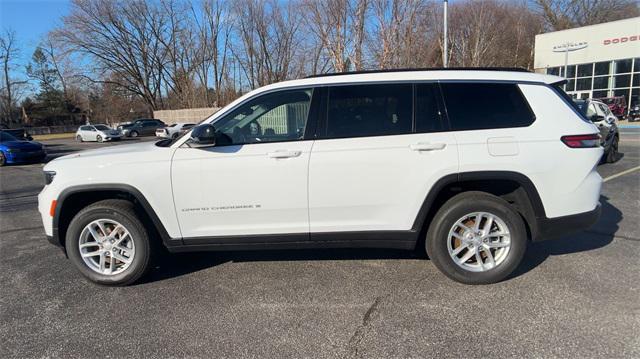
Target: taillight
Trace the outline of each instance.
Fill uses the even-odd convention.
[[[571,148],[589,148],[598,147],[600,144],[600,134],[588,134],[586,135],[573,135],[565,136],[561,137],[561,141],[566,145]]]

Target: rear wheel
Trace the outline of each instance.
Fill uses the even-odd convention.
[[[0,167],[4,166],[6,163],[6,158],[3,152],[0,151]]]
[[[498,282],[513,272],[522,259],[526,248],[527,236],[523,221],[518,213],[504,199],[482,192],[466,192],[453,197],[441,207],[432,221],[427,234],[426,245],[427,253],[439,270],[452,279],[465,284],[485,284]]]
[[[618,160],[618,155],[619,137],[615,136],[613,140],[609,150],[606,155],[606,162],[608,163],[612,163]]]
[[[76,137],[76,141],[79,142],[83,142],[83,139],[81,135],[77,135]]]
[[[178,133],[174,133],[171,137],[172,140],[176,140],[174,139],[178,138]]]
[[[127,285],[136,281],[148,270],[151,256],[151,248],[147,231],[135,212],[132,203],[122,200],[104,200],[91,205],[80,211],[72,220],[67,230],[65,245],[68,256],[83,276],[96,283],[108,285]]]

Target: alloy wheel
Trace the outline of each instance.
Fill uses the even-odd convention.
[[[458,220],[450,229],[447,240],[447,246],[450,257],[458,266],[466,270],[474,272],[484,272],[492,269],[504,262],[508,255],[511,245],[511,235],[509,229],[503,220],[494,214],[486,212],[476,212],[467,214]]]
[[[103,275],[115,275],[121,273],[127,269],[133,261],[135,254],[135,245],[130,233],[124,226],[115,220],[107,219],[99,219],[93,221],[85,226],[80,235],[79,242],[79,247],[80,255],[85,264],[93,271]]]

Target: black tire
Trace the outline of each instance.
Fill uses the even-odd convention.
[[[171,137],[172,140],[176,140],[174,139],[178,138],[178,133],[174,133]]]
[[[429,257],[440,271],[453,280],[467,284],[488,284],[498,282],[504,279],[514,271],[522,260],[527,244],[527,234],[523,220],[510,204],[498,197],[487,193],[471,191],[459,194],[448,200],[438,211],[432,221],[427,233],[426,244],[427,253]],[[473,212],[488,212],[500,218],[506,225],[511,235],[509,251],[503,261],[493,268],[482,272],[475,272],[467,270],[456,264],[450,255],[447,245],[450,230],[459,219]]]
[[[0,151],[0,167],[4,166],[6,163],[6,158],[3,152]]]
[[[613,163],[617,161],[618,159],[618,155],[619,137],[616,135],[612,141],[611,145],[609,149],[606,154],[606,162],[609,163]]]
[[[84,277],[98,284],[120,286],[132,284],[144,275],[150,267],[152,248],[146,228],[137,215],[131,202],[124,200],[109,199],[94,203],[81,210],[72,220],[67,230],[65,244],[66,251],[69,258]],[[105,275],[92,270],[81,258],[78,245],[81,234],[86,225],[98,219],[109,219],[117,221],[128,230],[135,245],[135,254],[131,263],[123,272],[113,275]]]
[[[129,136],[135,138],[139,136],[138,132],[136,131],[131,131],[129,134]]]
[[[103,138],[99,135],[98,134],[96,138],[97,142],[101,143],[103,142]]]
[[[76,141],[79,142],[83,142],[83,139],[81,135],[77,135],[76,137]]]

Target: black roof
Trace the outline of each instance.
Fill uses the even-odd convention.
[[[514,72],[531,72],[528,70],[523,68],[495,67],[457,67],[439,68],[403,68],[393,69],[371,70],[352,71],[346,72],[331,73],[311,75],[304,78],[310,78],[345,75],[379,73],[398,72],[421,71],[491,71]]]

